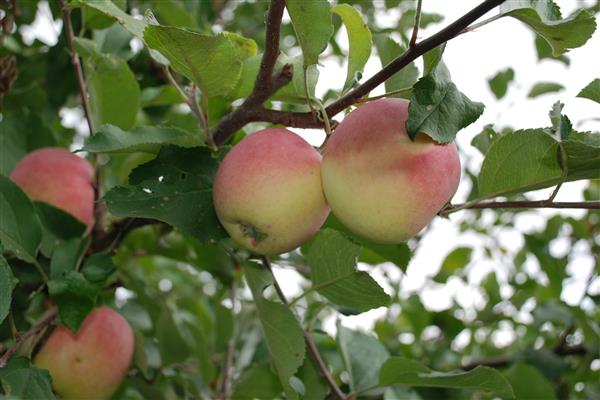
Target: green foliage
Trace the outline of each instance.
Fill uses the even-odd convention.
[[[59,309],[53,322],[75,331],[93,308],[108,304],[129,322],[135,335],[135,355],[115,399],[322,399],[335,397],[321,370],[325,368],[341,391],[355,399],[412,400],[600,398],[598,297],[599,211],[538,213],[530,209],[463,210],[426,229],[406,243],[380,244],[353,235],[331,214],[319,232],[298,249],[271,259],[274,275],[259,259],[234,245],[220,225],[213,209],[212,188],[216,171],[225,153],[246,135],[270,125],[272,115],[295,126],[316,125],[322,118],[307,107],[307,96],[329,106],[361,85],[366,65],[386,67],[404,53],[410,62],[383,82],[387,96],[411,99],[407,129],[412,137],[422,131],[439,143],[458,142],[465,186],[452,201],[455,205],[466,197],[467,207],[498,196],[527,203],[529,192],[579,180],[579,186],[561,187],[560,199],[600,201],[600,133],[578,131],[581,124],[598,122],[566,117],[561,101],[553,104],[548,126],[530,126],[511,117],[511,113],[483,114],[483,104],[472,101],[455,86],[444,60],[445,41],[414,60],[415,48],[407,50],[417,15],[414,0],[285,1],[274,79],[286,64],[292,65],[292,79],[254,108],[242,108],[243,121],[228,144],[215,151],[205,145],[210,134],[188,106],[195,103],[212,130],[231,121],[231,114],[252,94],[267,45],[265,17],[270,2],[167,0],[68,0],[74,35],[74,54],[80,58],[95,131],[88,134],[64,22],[56,41],[39,38],[39,22],[50,17],[55,23],[64,17],[55,2],[29,1],[19,1],[16,14],[10,1],[0,2],[0,299],[0,363],[0,399],[55,399],[50,375],[30,363],[51,331],[35,326],[53,305]],[[31,200],[8,177],[26,153],[52,145],[86,153],[94,168],[96,226],[89,228],[61,209]],[[531,50],[541,60],[559,61],[562,70],[576,64],[578,53],[565,54],[592,41],[598,4],[563,16],[553,1],[516,0],[505,2],[487,24],[504,15],[521,21],[534,32]],[[582,89],[570,87],[569,81],[529,82],[524,92],[511,89],[522,72],[512,66],[510,53],[492,77],[472,76],[469,91],[489,89],[506,106],[548,93],[579,91],[578,96],[600,104],[600,79],[594,79]],[[440,29],[450,24],[441,14],[421,12],[420,28]],[[462,146],[463,129],[482,117],[471,143],[480,154]],[[344,86],[334,87],[324,66],[337,65]],[[462,239],[427,234],[443,225]],[[479,28],[452,37],[456,42],[477,37]],[[474,45],[468,64],[484,64]],[[430,45],[428,33],[420,29],[417,42]],[[581,293],[580,300],[566,300],[571,291]],[[339,122],[350,107],[331,117]],[[323,365],[315,363],[314,350],[319,352]],[[5,68],[10,57],[16,69]]]

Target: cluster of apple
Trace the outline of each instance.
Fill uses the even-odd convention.
[[[408,137],[405,125],[408,115],[408,101],[400,99],[384,99],[370,102],[351,112],[335,130],[325,145],[323,156],[299,136],[283,128],[265,129],[249,136],[236,145],[225,157],[216,174],[213,195],[215,209],[221,222],[234,241],[255,253],[269,255],[283,253],[294,249],[309,239],[320,229],[331,209],[344,225],[359,236],[381,243],[398,243],[415,235],[429,222],[456,191],[460,177],[460,161],[455,144],[440,145],[421,133],[413,142]],[[76,334],[63,327],[56,328],[34,359],[35,364],[50,371],[55,389],[63,398],[109,398],[116,390],[125,376],[133,354],[134,342],[131,328],[123,317],[109,308],[100,307],[90,313]],[[30,153],[20,161],[11,174],[11,179],[33,200],[47,203],[70,214],[90,228],[94,222],[94,174],[92,166],[85,160],[61,148],[43,148]]]
[[[455,144],[440,145],[424,134],[419,133],[413,142],[409,137],[406,130],[409,101],[402,99],[382,99],[370,102],[351,112],[337,127],[324,146],[323,156],[300,137],[288,130],[280,128],[264,129],[245,138],[232,149],[223,160],[215,177],[213,199],[218,218],[234,241],[253,252],[266,255],[280,254],[295,249],[315,234],[325,221],[331,209],[336,217],[350,230],[359,236],[380,243],[399,243],[415,235],[427,225],[456,192],[460,178],[460,160]]]

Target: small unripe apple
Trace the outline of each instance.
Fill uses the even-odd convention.
[[[93,185],[94,177],[93,169],[89,162],[62,148],[49,147],[36,150],[28,154],[19,162],[11,173],[10,178],[34,201],[45,202],[70,214],[87,226],[93,225],[94,219],[94,189]]]
[[[132,360],[134,349],[134,338],[132,330],[127,321],[117,312],[107,307],[101,307],[93,310],[85,319],[75,335],[66,326],[60,326],[55,329],[34,359],[34,364],[39,367],[48,370],[52,378],[52,384],[55,391],[64,399],[109,399],[118,388],[125,376]]]
[[[414,236],[427,225],[456,191],[460,180],[460,161],[457,149],[453,143],[444,145],[439,144],[420,132],[412,142],[408,136],[405,124],[407,120],[409,101],[402,99],[383,99],[369,102],[350,113],[338,126],[326,144],[323,155],[322,172],[324,192],[334,215],[349,229],[360,236],[381,243],[399,243]]]
[[[322,189],[320,170],[321,166],[321,155],[302,138],[289,130],[278,128],[268,128],[250,135],[237,144],[225,157],[216,174],[213,191],[214,206],[219,219],[233,240],[254,253],[269,255],[278,254],[292,250],[306,241],[317,232],[325,220],[329,212]]]

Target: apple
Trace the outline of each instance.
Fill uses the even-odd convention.
[[[66,326],[60,326],[55,329],[34,359],[34,364],[39,367],[48,370],[51,376],[54,389],[63,399],[107,399],[111,397],[120,385],[128,370],[134,353],[134,338],[132,330],[127,321],[117,312],[107,307],[101,307],[93,310],[85,319],[75,335]]]
[[[252,252],[265,255],[280,254],[294,249],[312,237],[321,227],[328,215],[329,209],[326,203],[321,184],[321,155],[301,137],[290,131],[282,128],[268,128],[250,135],[234,146],[221,163],[215,177],[213,191],[213,201],[218,218],[233,240]]]
[[[399,243],[414,236],[427,225],[457,190],[461,173],[460,159],[455,144],[440,145],[423,133],[418,133],[414,141],[409,139],[405,125],[408,117],[409,100],[389,98],[368,102],[350,113],[339,125],[329,139],[324,148],[322,167],[323,188],[329,205],[334,215],[348,228],[361,237],[380,243]]]
[[[26,155],[16,166],[11,173],[10,178],[34,201],[45,202],[68,213],[89,227],[94,224],[94,171],[89,162],[63,148],[53,147],[49,147],[36,150]]]

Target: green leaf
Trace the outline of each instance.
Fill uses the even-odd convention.
[[[66,273],[76,270],[83,256],[89,245],[89,238],[75,238],[63,242],[56,247],[52,255],[50,266],[50,279],[59,279]]]
[[[549,115],[552,125],[552,129],[556,138],[559,138],[560,141],[564,141],[568,139],[572,131],[572,125],[569,119],[566,115],[562,114],[562,110],[565,105],[558,100],[553,106],[549,113]]]
[[[472,248],[468,247],[458,247],[451,251],[446,257],[443,262],[439,271],[433,279],[435,281],[439,283],[445,283],[449,277],[455,274],[460,270],[464,268],[471,260]]]
[[[56,399],[52,391],[50,373],[46,370],[38,368],[32,365],[30,360],[24,357],[13,357],[6,366],[0,368],[0,382],[5,394],[21,400],[37,400],[41,399],[54,400]]]
[[[374,34],[373,39],[381,62],[381,66],[384,67],[402,54],[406,49],[395,41],[387,34]],[[390,78],[385,81],[385,90],[387,93],[403,89],[410,88],[414,85],[418,78],[419,71],[414,62],[411,62]],[[407,98],[410,96],[410,92],[408,91],[395,95],[392,97]]]
[[[348,67],[347,74],[343,90],[345,91],[357,84],[360,81],[364,67],[370,57],[372,44],[372,36],[370,31],[359,12],[353,6],[346,4],[339,4],[331,7],[331,12],[335,13],[342,19],[347,31],[349,44]]]
[[[592,81],[577,94],[577,97],[584,98],[600,103],[600,79],[597,78]]]
[[[58,306],[61,320],[71,331],[75,333],[85,318],[94,307],[99,288],[87,281],[82,273],[74,271],[69,271],[62,274],[59,278],[48,281],[48,290],[50,295]]]
[[[12,292],[18,281],[14,276],[11,269],[6,260],[0,253],[0,325],[9,313],[12,300]]]
[[[526,24],[539,35],[543,37],[551,47],[553,56],[558,56],[564,53],[570,49],[582,46],[587,42],[594,32],[596,28],[596,24],[594,15],[584,9],[580,9],[570,16],[562,19],[559,7],[551,1],[519,0],[502,3],[500,7],[500,15],[513,17],[521,21]]]
[[[193,82],[208,96],[226,95],[234,89],[241,75],[243,60],[256,54],[256,44],[250,39],[246,39],[234,34],[225,33],[216,35],[205,35],[174,27],[151,25],[145,29],[144,37],[148,46],[161,52],[172,64],[173,68],[184,75]]]
[[[538,61],[545,59],[557,60],[563,63],[567,66],[571,65],[569,57],[563,54],[559,56],[553,56],[552,52],[552,48],[544,38],[536,34],[535,44],[538,58]]]
[[[268,365],[264,364],[259,364],[243,372],[238,381],[236,382],[232,397],[233,400],[255,400],[253,399],[268,400],[278,398],[283,390],[277,376],[273,373]]]
[[[450,80],[449,72],[441,61],[431,74],[423,77],[414,85],[410,100],[409,115],[406,126],[409,135],[413,140],[419,132],[423,132],[439,143],[448,143],[453,141],[458,131],[474,122],[483,113],[484,105],[478,102],[473,102],[460,92]]]
[[[91,111],[95,125],[112,124],[124,129],[130,129],[134,124],[140,105],[140,91],[138,83],[134,75],[126,61],[113,54],[101,54],[94,43],[87,39],[76,38],[74,42],[76,48],[84,60],[85,71],[88,84]]]
[[[538,82],[531,88],[528,94],[528,98],[534,98],[544,94],[555,92],[559,91],[564,89],[564,86],[560,84],[552,82]]]
[[[164,85],[162,86],[144,88],[141,93],[141,104],[142,108],[149,107],[171,105],[184,103],[185,101],[177,89],[172,85]]]
[[[72,239],[79,238],[83,235],[86,229],[85,225],[71,215],[64,211],[46,203],[38,202],[33,202],[34,206],[42,227],[42,242],[39,250],[47,257],[51,258],[55,248],[65,241]]]
[[[323,229],[307,246],[306,257],[311,269],[312,288],[336,305],[363,312],[375,308],[389,305],[390,298],[373,278],[366,271],[359,271],[355,268],[360,250],[360,246],[350,241],[340,233],[331,229]]]
[[[197,134],[191,133],[175,127],[155,126],[136,127],[130,131],[125,131],[113,125],[104,125],[92,136],[86,140],[83,150],[96,153],[119,153],[144,152],[157,154],[162,144],[195,145],[200,145],[200,138]]]
[[[116,271],[116,267],[113,262],[111,256],[105,253],[95,253],[86,258],[81,270],[87,281],[92,283],[99,287],[103,287],[108,278]]]
[[[471,145],[478,149],[484,156],[489,149],[494,140],[500,136],[494,129],[492,125],[486,125],[481,132],[474,137],[471,142]]]
[[[36,149],[43,147],[56,146],[56,141],[51,130],[45,125],[39,116],[34,113],[23,110],[15,112],[4,112],[0,121],[0,173],[8,177],[18,161],[28,153]]]
[[[212,184],[218,165],[208,149],[201,147],[185,149],[174,146],[163,146],[155,159],[136,168],[129,176],[129,183],[133,186],[112,188],[104,198],[111,213],[120,217],[134,217],[155,219],[170,224],[203,241],[216,240],[226,236],[216,217],[212,202]]]
[[[309,400],[325,400],[329,390],[320,373],[317,366],[311,357],[306,357],[302,366],[297,373],[298,378],[303,382],[305,388],[305,392],[302,399]]]
[[[338,321],[337,327],[338,333],[338,344],[342,357],[350,378],[350,386],[353,391],[360,391],[377,385],[380,368],[390,356],[389,352],[383,344],[374,337],[358,331],[353,331],[342,326]]]
[[[559,182],[562,173],[558,160],[559,144],[555,139],[541,129],[530,129],[518,131],[501,136],[493,142],[484,159],[478,179],[479,194],[484,197],[493,197],[512,193],[523,192],[551,186]]]
[[[0,175],[0,238],[6,250],[13,252],[18,258],[31,263],[35,261],[36,255],[41,241],[42,235],[40,224],[33,205],[25,193],[7,177]]]
[[[600,179],[600,133],[594,133],[573,131],[568,134],[568,139],[562,143],[567,154],[567,162],[568,170],[567,181],[583,179]]]
[[[514,77],[514,70],[509,67],[499,72],[488,80],[488,84],[491,90],[497,99],[503,98],[506,94],[509,84],[513,81]]]
[[[244,267],[245,276],[253,297],[267,347],[271,356],[271,360],[276,370],[287,397],[291,399],[298,399],[298,394],[290,384],[290,380],[296,373],[303,363],[305,356],[305,347],[302,329],[289,308],[282,304],[266,300],[263,296],[263,290],[273,283],[271,274],[259,265],[252,263],[247,263]]]
[[[480,366],[468,372],[463,371],[441,372],[433,371],[418,362],[408,359],[400,357],[391,357],[381,368],[379,378],[379,382],[380,386],[399,385],[413,386],[479,390],[492,392],[502,397],[511,399],[515,398],[511,386],[501,373],[492,368]]]
[[[329,40],[333,33],[333,27],[329,2],[326,0],[313,0],[309,1],[301,0],[286,0],[286,6],[299,43],[304,56],[304,68],[318,63],[318,57],[325,49]]]
[[[162,364],[165,366],[185,361],[190,355],[190,350],[181,335],[180,330],[174,321],[172,313],[168,308],[164,307],[161,312],[155,324],[156,328],[156,337],[158,341]]]
[[[535,400],[539,399],[550,400],[554,400],[557,398],[555,393],[551,384],[537,368],[523,363],[515,363],[503,374],[512,386],[516,398],[520,400]]]

